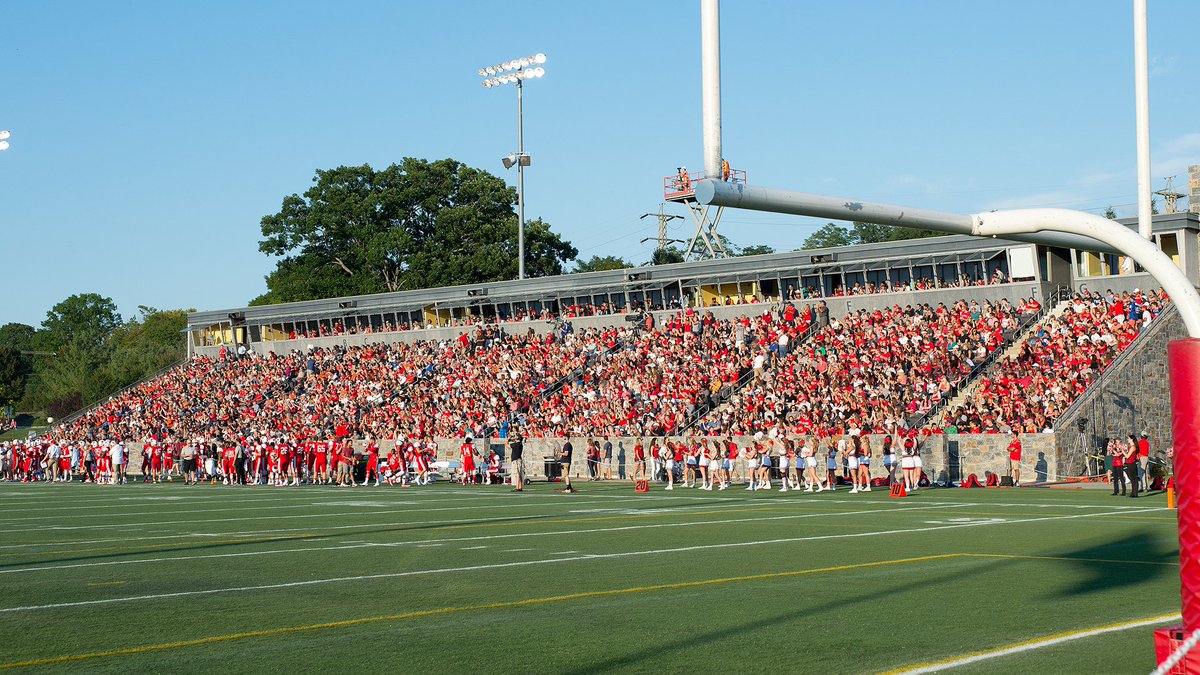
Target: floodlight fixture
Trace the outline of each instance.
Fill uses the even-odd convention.
[[[0,140],[6,140],[11,137],[10,136],[10,131],[6,130],[0,130]]]
[[[523,168],[531,165],[531,157],[523,151],[523,117],[522,86],[523,80],[540,78],[545,75],[545,69],[539,66],[547,61],[546,54],[540,52],[533,55],[509,60],[496,65],[483,67],[478,72],[483,79],[482,85],[488,89],[515,83],[517,87],[518,111],[518,151],[503,157],[501,161],[506,169],[517,166],[518,221],[518,279],[525,279],[524,212],[523,179]]]

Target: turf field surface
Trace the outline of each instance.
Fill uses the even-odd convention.
[[[1152,628],[1171,622],[1179,607],[1176,524],[1161,495],[1131,501],[1093,490],[933,489],[895,500],[879,489],[868,494],[676,490],[634,495],[630,484],[582,483],[578,494],[561,494],[539,482],[520,495],[499,487],[370,488],[0,484],[0,621],[5,633],[0,666],[44,670],[130,671],[297,670],[476,672],[708,671],[866,673],[948,668],[945,672],[1147,672],[1154,667]]]

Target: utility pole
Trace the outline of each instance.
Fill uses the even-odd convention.
[[[682,216],[665,214],[664,210],[665,204],[660,204],[659,212],[655,213],[645,213],[638,219],[644,219],[648,217],[655,217],[658,221],[657,249],[665,249],[671,243],[683,243],[685,240],[677,239],[672,239],[667,237],[667,223],[673,219],[682,219]],[[641,240],[643,244],[651,238]]]
[[[1166,187],[1153,193],[1163,197],[1165,202],[1165,213],[1168,214],[1178,213],[1178,199],[1188,196],[1183,193],[1174,191],[1173,182],[1174,176],[1165,177]]]

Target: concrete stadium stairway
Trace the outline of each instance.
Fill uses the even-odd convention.
[[[944,424],[948,415],[964,404],[975,394],[984,378],[993,371],[996,365],[1019,355],[1025,343],[1034,330],[1051,319],[1062,316],[1071,305],[1072,294],[1069,289],[1057,289],[1052,298],[1051,303],[1015,333],[1007,347],[994,353],[961,383],[955,395],[943,403],[927,412],[918,426],[934,425],[939,426]]]
[[[748,386],[753,380],[753,369],[746,369],[729,390],[720,392],[719,400],[709,404],[704,404],[695,410],[683,425],[678,426],[671,434],[682,435],[691,430]],[[822,329],[817,323],[814,317],[808,328],[801,334],[789,342],[789,351],[791,352],[808,343],[807,342]],[[772,372],[779,368],[779,364],[768,366],[768,370]]]

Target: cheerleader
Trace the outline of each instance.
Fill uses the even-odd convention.
[[[828,452],[826,462],[826,470],[827,476],[826,491],[836,491],[837,473],[839,465],[836,448],[831,441],[827,444]]]
[[[861,485],[861,491],[871,491],[870,482],[870,467],[871,455],[869,443],[860,436],[852,436],[854,440],[854,445],[859,458],[859,482]]]
[[[854,437],[853,443],[843,438],[838,442],[838,447],[842,450],[843,458],[845,459],[848,471],[852,484],[851,494],[855,494],[859,492],[859,479],[860,475],[859,466],[859,459],[857,445],[857,437]]]
[[[758,456],[759,450],[757,443],[753,443],[744,450],[747,468],[747,479],[748,483],[747,490],[756,490],[757,478],[759,477],[758,468],[759,460]]]
[[[758,485],[756,489],[763,489],[770,490],[772,486],[770,475],[770,471],[772,466],[772,461],[769,447],[758,447]]]
[[[778,472],[780,476],[782,485],[779,492],[787,492],[789,487],[789,473],[792,462],[793,452],[789,441],[783,440],[778,450]]]
[[[883,437],[883,461],[885,468],[888,472],[888,486],[895,482],[894,477],[896,466],[896,457],[893,448],[893,439],[890,433]]]
[[[712,448],[714,444],[701,441],[698,450],[699,454],[698,463],[698,468],[702,482],[700,489],[711,491],[712,487],[714,471],[710,468],[713,464]]]
[[[673,490],[674,468],[674,452],[669,441],[659,448],[659,458],[665,468],[668,484],[664,490]]]
[[[901,466],[902,478],[906,492],[914,489],[915,483],[913,476],[915,465],[913,454],[911,448],[907,448],[902,451],[901,461],[900,459]]]
[[[696,487],[695,484],[698,473],[698,462],[699,448],[694,443],[685,447],[684,487],[689,488]]]
[[[731,481],[731,475],[732,459],[730,455],[730,450],[718,441],[712,441],[714,462],[717,464],[717,471],[720,482],[717,489],[724,490],[728,487]]]
[[[803,441],[801,445],[800,455],[797,467],[797,473],[804,485],[804,491],[810,493],[814,491],[817,482],[816,469],[816,464],[814,454],[816,450],[815,446],[815,442],[811,444],[807,441]]]

